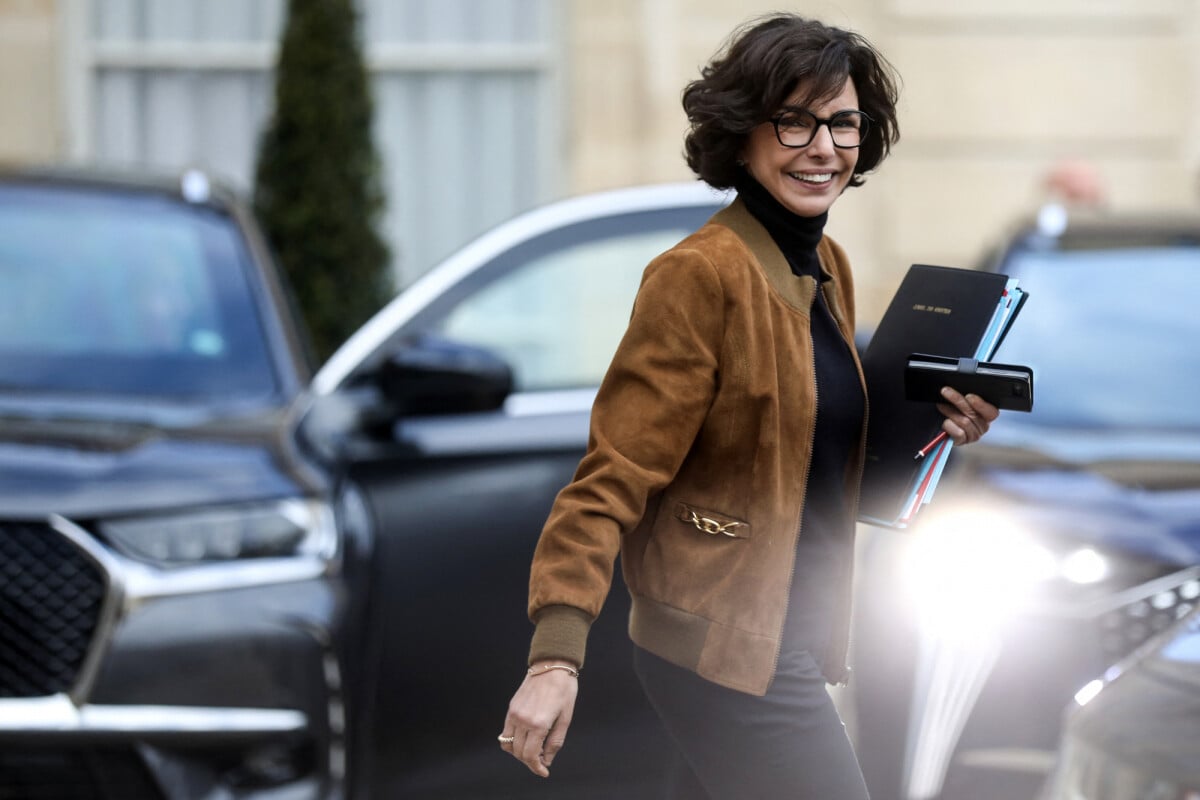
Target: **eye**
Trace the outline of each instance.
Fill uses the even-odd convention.
[[[830,123],[831,127],[842,129],[859,130],[862,126],[862,117],[861,113],[854,111],[847,111],[837,113],[831,118]]]
[[[809,130],[813,125],[813,116],[804,112],[784,112],[778,116],[778,127],[795,131],[800,131]]]

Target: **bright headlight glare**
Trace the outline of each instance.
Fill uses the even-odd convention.
[[[178,515],[121,519],[102,523],[101,530],[120,549],[137,558],[160,563],[177,564],[257,558],[272,558],[308,555],[331,557],[336,549],[336,535],[332,511],[323,503],[298,497],[261,504],[225,507]]]
[[[1080,584],[1091,584],[1101,582],[1109,576],[1110,568],[1107,559],[1095,550],[1091,548],[1081,548],[1065,556],[1060,564],[1062,577],[1073,583]]]
[[[948,585],[957,584],[977,589],[1009,587],[1039,582],[1054,577],[1057,571],[1056,559],[1050,550],[1022,531],[997,525],[995,520],[950,518],[940,519],[936,526],[922,532],[912,554],[911,566],[918,584]]]
[[[1096,679],[1091,681],[1079,690],[1074,696],[1075,702],[1080,706],[1084,706],[1098,695],[1104,686],[1104,680]]]
[[[1025,531],[1016,528],[1006,519],[984,513],[963,513],[943,516],[932,520],[917,533],[905,569],[911,593],[925,614],[937,617],[941,624],[949,624],[959,617],[965,622],[1003,615],[1034,587],[1056,576],[1058,567],[1054,554]]]

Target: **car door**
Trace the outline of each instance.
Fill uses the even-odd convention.
[[[510,697],[522,679],[532,627],[525,614],[529,565],[535,543],[556,493],[569,481],[586,446],[590,406],[599,381],[622,334],[645,263],[704,222],[720,205],[711,196],[705,202],[609,211],[546,227],[530,237],[509,234],[506,245],[446,282],[385,337],[392,343],[430,336],[487,348],[512,367],[514,390],[499,411],[405,416],[346,464],[347,477],[362,490],[373,515],[376,529],[366,624],[373,689],[356,704],[373,716],[357,762],[367,771],[373,796],[434,798],[655,797],[666,746],[632,674],[626,628],[628,600],[618,569],[609,601],[593,629],[574,725],[551,782],[540,781],[499,749],[496,741]]]

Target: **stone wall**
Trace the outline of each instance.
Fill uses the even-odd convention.
[[[757,0],[562,0],[566,5],[565,191],[573,193],[628,184],[691,179],[680,152],[685,125],[679,94],[735,26],[755,15],[786,7],[865,34],[890,58],[902,74],[901,142],[890,160],[860,189],[849,191],[833,211],[829,231],[847,247],[856,262],[861,319],[868,324],[877,317],[908,264],[918,262],[971,266],[1005,228],[1042,201],[1045,173],[1062,160],[1085,161],[1093,167],[1113,208],[1176,208],[1197,205],[1200,152],[1200,4],[1194,0],[814,0],[780,3]],[[42,161],[67,155],[70,118],[60,67],[64,62],[62,9],[87,8],[64,0],[0,0],[0,161]]]
[[[901,141],[890,160],[860,189],[849,191],[833,210],[829,231],[848,248],[856,263],[860,314],[865,323],[876,319],[908,264],[918,262],[971,266],[1010,224],[1042,202],[1044,177],[1059,161],[1084,161],[1092,166],[1113,208],[1196,206],[1200,124],[1200,4],[1187,0],[861,0],[774,3],[709,0],[575,0],[570,33],[570,188],[579,191],[630,183],[691,178],[680,154],[684,123],[679,92],[735,26],[751,16],[783,7],[860,31],[877,44],[902,74]]]
[[[58,36],[54,0],[0,0],[0,119],[0,162],[47,161],[57,156],[61,140],[61,107],[58,101]]]

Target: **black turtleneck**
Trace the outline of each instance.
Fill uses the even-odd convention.
[[[768,231],[785,256],[795,275],[807,275],[820,280],[820,267],[816,248],[823,237],[829,212],[813,217],[805,217],[795,214],[783,206],[756,180],[744,171],[737,187],[739,195],[751,212]]]
[[[816,426],[796,561],[784,640],[784,653],[806,650],[821,664],[828,644],[832,611],[850,552],[852,521],[848,507],[845,481],[847,465],[861,429],[865,406],[858,375],[848,346],[826,304],[823,291],[818,291],[809,317],[814,353],[817,390]],[[742,200],[780,248],[795,275],[812,277],[821,285],[825,279],[816,249],[823,235],[828,213],[815,217],[800,217],[783,206],[747,172],[737,187]]]

